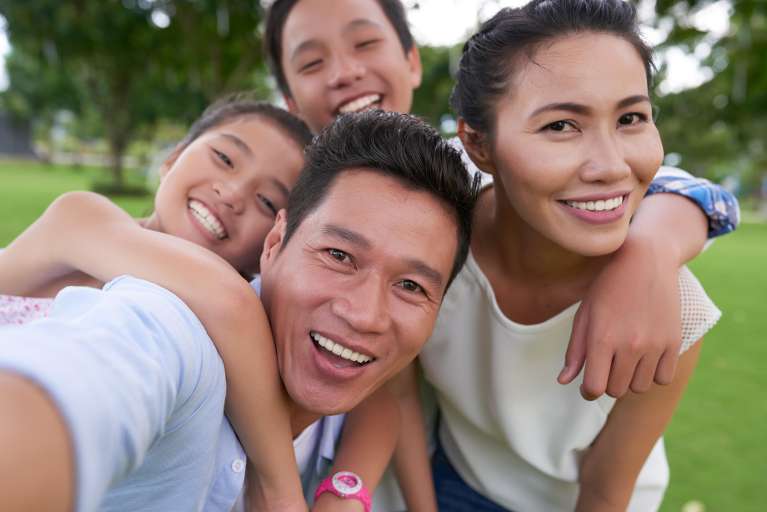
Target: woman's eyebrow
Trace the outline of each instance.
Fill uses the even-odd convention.
[[[573,102],[555,102],[542,106],[531,113],[530,117],[534,117],[544,112],[553,111],[563,111],[572,112],[577,114],[586,115],[592,112],[592,108],[586,105]],[[621,109],[642,102],[650,102],[650,98],[645,95],[632,95],[621,100],[616,103],[616,109]]]

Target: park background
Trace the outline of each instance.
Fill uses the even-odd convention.
[[[263,59],[261,40],[265,2],[235,0],[0,0],[0,247],[8,244],[58,195],[67,190],[88,189],[104,192],[135,216],[151,209],[151,193],[160,161],[209,102],[226,92],[248,90],[263,99],[280,101]],[[667,163],[723,184],[738,195],[744,212],[738,231],[717,242],[690,265],[725,315],[707,338],[698,369],[665,437],[672,475],[662,512],[753,512],[767,510],[767,401],[761,393],[766,388],[767,270],[767,0],[641,0],[637,2],[646,38],[656,46],[659,72],[654,89]],[[525,3],[517,0],[405,0],[414,33],[423,50],[424,80],[414,100],[414,111],[449,135],[456,127],[447,102],[462,40],[501,6]]]

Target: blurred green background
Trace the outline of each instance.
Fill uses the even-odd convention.
[[[6,245],[38,216],[57,195],[72,189],[93,189],[106,193],[133,215],[140,216],[151,210],[151,177],[169,148],[183,136],[185,128],[214,99],[228,92],[246,90],[263,99],[280,100],[262,58],[261,33],[265,2],[238,0],[25,0],[0,0],[0,57],[5,52],[5,74],[0,60],[0,247]],[[653,88],[667,157],[666,162],[721,183],[739,195],[745,218],[739,230],[717,242],[690,265],[725,315],[706,340],[700,364],[666,436],[672,476],[663,512],[760,512],[767,509],[761,493],[767,484],[767,400],[761,394],[767,385],[767,158],[767,1],[763,0],[636,0],[648,38],[656,46],[659,72]],[[459,34],[448,44],[423,45],[424,82],[415,95],[414,110],[450,136],[456,125],[447,102],[461,43]],[[418,20],[434,2],[464,4],[472,0],[406,0],[411,20]],[[503,5],[520,5],[520,0],[475,0],[478,22]],[[424,30],[414,25],[416,37]],[[9,133],[18,139],[11,145]]]

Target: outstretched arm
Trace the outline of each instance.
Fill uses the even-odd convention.
[[[678,170],[661,173],[651,186],[652,195],[645,198],[633,219],[626,241],[593,284],[578,310],[565,359],[565,365],[558,379],[561,384],[569,384],[585,368],[581,391],[585,399],[594,399],[606,392],[613,397],[623,396],[629,388],[634,392],[646,392],[653,383],[668,384],[673,378],[679,353],[680,323],[677,277],[679,267],[694,257],[702,250],[707,237],[726,233],[734,229],[739,219],[737,200],[722,188]]]
[[[141,228],[131,217],[105,198],[91,193],[78,192],[66,194],[55,201],[42,217],[4,251],[0,265],[0,289],[7,293],[22,294],[62,275],[78,269],[104,282],[125,273],[156,283],[174,293],[186,303],[204,324],[223,360],[227,377],[227,411],[249,456],[253,460],[266,503],[275,510],[306,510],[296,468],[284,393],[276,369],[274,347],[267,319],[258,298],[249,286],[228,263],[210,251],[187,241]]]

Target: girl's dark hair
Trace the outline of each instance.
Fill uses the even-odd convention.
[[[406,114],[374,110],[361,113],[342,115],[323,130],[306,149],[306,163],[290,195],[287,210],[287,224],[283,242],[284,247],[306,217],[322,203],[338,176],[348,171],[363,169],[396,179],[409,188],[427,192],[442,202],[453,216],[456,224],[457,248],[449,284],[457,274],[466,260],[471,236],[472,214],[479,188],[478,176],[471,178],[465,168],[458,150],[442,138],[436,130],[420,119]]]
[[[266,24],[264,36],[264,46],[267,62],[277,82],[280,91],[290,97],[290,91],[281,62],[282,50],[281,43],[284,26],[291,11],[299,0],[275,0],[270,6],[266,16]],[[405,10],[400,0],[375,0],[379,5],[396,32],[404,52],[407,53],[414,46],[414,41],[408,25]]]
[[[265,102],[255,100],[244,93],[236,93],[224,97],[211,104],[193,124],[184,138],[177,146],[178,151],[183,150],[196,139],[211,129],[243,117],[257,116],[271,123],[287,135],[302,149],[311,142],[312,134],[304,122],[289,112]]]
[[[473,129],[492,136],[495,128],[493,111],[497,99],[505,93],[518,64],[524,58],[531,59],[542,44],[570,35],[585,32],[596,32],[614,35],[625,40],[634,46],[644,63],[648,86],[651,84],[654,67],[651,50],[642,39],[637,24],[635,6],[624,0],[533,0],[521,8],[504,8],[480,27],[479,31],[465,43],[450,101],[453,108]]]

